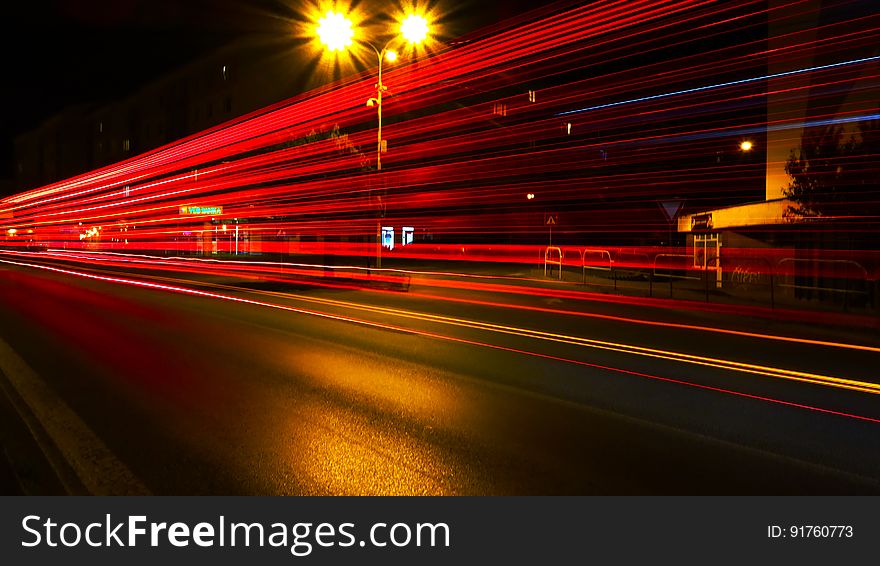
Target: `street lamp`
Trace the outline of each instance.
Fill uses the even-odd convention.
[[[343,51],[352,44],[354,32],[350,20],[341,14],[329,11],[318,22],[317,34],[322,44],[331,51]]]
[[[381,50],[369,41],[359,39],[358,42],[369,46],[377,56],[378,72],[376,87],[376,96],[367,100],[366,105],[377,109],[377,135],[376,170],[381,172],[381,155],[387,146],[382,137],[382,99],[387,87],[382,80],[383,62],[387,60],[390,64],[397,59],[398,53],[390,47],[402,38],[414,46],[426,40],[430,30],[428,22],[423,16],[415,14],[407,14],[399,24],[399,36],[390,38]],[[320,41],[329,51],[343,51],[354,43],[354,29],[350,20],[341,14],[329,10],[320,21],[317,32]],[[377,267],[381,267],[381,237],[380,226],[377,230]]]
[[[336,12],[328,11],[318,23],[317,33],[320,41],[330,51],[344,51],[354,43],[354,29],[350,20],[345,16]],[[392,37],[381,50],[370,41],[358,40],[358,42],[369,46],[376,53],[378,66],[378,74],[376,86],[376,96],[371,98],[367,102],[368,107],[376,106],[378,119],[377,138],[377,170],[381,170],[381,155],[383,151],[382,126],[382,96],[387,87],[382,80],[383,62],[387,60],[390,64],[398,58],[398,53],[391,48],[392,44],[399,41],[400,37]],[[406,41],[413,45],[419,44],[425,41],[430,31],[429,24],[423,16],[415,14],[409,14],[400,22],[399,27],[400,36]]]

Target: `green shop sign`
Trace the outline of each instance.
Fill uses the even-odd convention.
[[[221,215],[223,211],[223,206],[181,206],[178,211],[182,215]]]

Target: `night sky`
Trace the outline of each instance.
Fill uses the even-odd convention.
[[[11,3],[3,7],[7,31],[0,40],[4,55],[3,86],[0,95],[4,109],[0,117],[0,180],[12,177],[12,140],[15,135],[33,128],[60,110],[82,102],[108,102],[121,98],[139,86],[236,37],[247,36],[256,40],[284,44],[292,21],[306,3],[296,0],[49,0]],[[440,0],[439,6],[446,15],[447,34],[453,37],[512,16],[540,3],[517,0]],[[381,11],[383,3],[367,0],[376,4]]]

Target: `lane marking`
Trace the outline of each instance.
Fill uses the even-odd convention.
[[[31,412],[38,423],[51,440],[87,491],[93,495],[149,495],[150,491],[113,453],[104,443],[80,418],[27,364],[6,342],[0,339],[0,370]],[[41,445],[45,454],[49,449]]]
[[[693,355],[676,352],[601,341],[454,318],[437,315],[430,315],[377,307],[356,306],[360,309],[403,317],[519,336],[641,356],[664,359],[677,362],[711,367],[736,372],[740,372],[873,394],[880,394],[880,384],[831,376]],[[341,315],[197,290],[185,287],[166,285],[131,279],[98,275],[35,264],[23,263],[0,259],[0,262],[97,280],[200,296],[306,314],[322,318],[349,322],[371,327],[453,339],[440,334]],[[332,299],[315,299],[315,303]]]

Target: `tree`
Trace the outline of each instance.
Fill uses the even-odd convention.
[[[804,130],[799,151],[793,150],[785,168],[792,181],[783,193],[796,203],[791,210],[801,216],[858,220],[874,220],[880,211],[880,171],[877,164],[880,157],[880,120],[875,119],[860,122],[857,131],[844,142],[844,128],[838,124]]]

